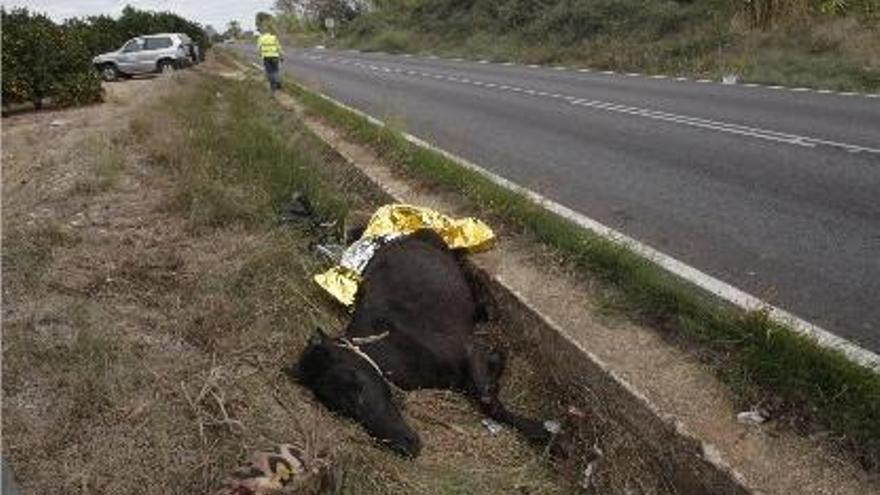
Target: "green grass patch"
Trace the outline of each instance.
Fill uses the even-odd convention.
[[[478,207],[501,218],[559,252],[586,274],[601,280],[614,292],[621,308],[638,319],[708,351],[723,380],[737,392],[744,406],[772,397],[781,399],[787,407],[840,435],[868,469],[880,469],[880,374],[851,362],[839,353],[820,346],[810,339],[772,321],[762,312],[744,312],[716,300],[624,247],[600,237],[548,211],[524,197],[495,184],[478,173],[466,169],[438,153],[415,146],[394,130],[377,126],[302,87],[292,87],[291,92],[310,109],[344,130],[350,138],[370,146],[391,165],[419,179],[461,194]]]
[[[264,94],[264,87],[253,82],[230,83],[215,77],[206,77],[201,84],[171,97],[167,104],[182,127],[173,132],[185,132],[190,136],[186,149],[168,148],[160,130],[149,145],[156,161],[172,170],[175,175],[175,193],[168,202],[169,207],[188,216],[194,228],[215,228],[238,225],[255,228],[267,226],[277,222],[281,209],[297,193],[306,195],[321,216],[327,219],[343,220],[359,195],[348,194],[362,186],[339,173],[338,167],[330,166],[326,146],[304,130],[299,122],[279,110],[270,97],[256,98],[255,94]],[[154,132],[140,129],[139,134]]]

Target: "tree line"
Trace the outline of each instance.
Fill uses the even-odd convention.
[[[575,13],[599,9],[609,10],[608,3],[601,0],[275,0],[273,8],[276,20],[284,26],[290,26],[296,29],[321,29],[325,18],[331,17],[344,24],[364,14],[405,14],[411,18],[432,18],[439,22],[450,17],[467,17],[471,22],[502,30],[515,30],[529,24],[540,23],[543,17],[551,16],[559,12],[571,12]],[[880,13],[880,0],[724,0],[711,2],[713,8],[724,10],[738,10],[744,13],[754,28],[768,29],[779,23],[801,16],[854,15],[865,18],[876,18]],[[676,0],[669,2],[654,2],[671,4],[670,9],[677,3],[683,10],[693,3],[711,3],[704,0]]]
[[[2,94],[3,104],[33,103],[38,110],[47,100],[54,106],[80,105],[101,101],[102,95],[100,79],[91,59],[97,54],[116,49],[129,39],[141,35],[160,32],[184,32],[199,45],[202,52],[209,47],[210,41],[201,25],[172,13],[143,11],[127,5],[118,19],[105,15],[70,19],[58,24],[45,15],[20,8],[8,11],[4,8],[0,9],[2,20]]]

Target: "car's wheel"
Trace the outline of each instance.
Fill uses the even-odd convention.
[[[169,60],[161,60],[158,65],[158,72],[162,74],[169,74],[173,73],[176,69],[176,65],[173,61]]]
[[[119,78],[121,74],[117,68],[114,64],[106,64],[100,67],[101,78],[105,81],[115,81]]]

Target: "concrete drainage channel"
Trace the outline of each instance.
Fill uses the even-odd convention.
[[[633,493],[743,494],[748,493],[816,493],[859,494],[880,492],[877,482],[851,463],[838,460],[822,441],[801,437],[788,429],[738,423],[734,399],[726,386],[694,358],[664,342],[656,331],[627,322],[610,322],[589,312],[590,287],[587,283],[541,262],[538,248],[519,239],[503,237],[495,250],[472,257],[472,262],[489,277],[495,297],[504,309],[507,337],[519,342],[522,348],[534,350],[538,368],[550,371],[569,397],[584,406],[604,410],[595,427],[619,435],[629,451],[638,451],[641,458],[639,471],[622,476],[643,476],[635,485],[647,488]],[[319,118],[306,115],[295,100],[283,94],[279,99],[282,105],[300,113],[309,128],[388,195],[389,200],[422,205],[455,215],[474,214],[455,196],[421,187],[394,174],[371,150],[347,140]]]

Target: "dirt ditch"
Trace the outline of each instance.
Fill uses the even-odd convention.
[[[276,111],[251,94],[258,86],[214,78],[204,72],[229,69],[209,64],[199,71],[167,78],[108,84],[106,104],[74,110],[20,115],[3,120],[3,454],[23,494],[69,494],[210,493],[254,451],[290,442],[332,459],[332,493],[570,493],[580,491],[584,464],[557,465],[506,428],[494,435],[480,424],[481,416],[461,395],[431,390],[407,394],[405,416],[423,437],[424,451],[412,462],[380,449],[357,426],[331,415],[280,372],[294,360],[316,325],[336,331],[348,316],[309,280],[324,266],[308,249],[314,237],[300,227],[279,227],[260,179],[229,168],[235,149],[205,151],[200,135],[219,137],[221,146],[238,146],[229,116],[238,108],[253,109],[253,125],[283,125],[286,138],[275,144],[283,162],[320,165],[324,176],[361,216],[380,204],[340,159],[286,113]],[[604,452],[587,492],[670,493],[659,466],[605,422],[592,423],[581,433]],[[487,331],[512,350],[502,396],[515,407],[544,417],[559,417],[569,405],[523,341],[509,340],[511,323],[502,319]],[[248,166],[258,167],[266,157],[248,154]],[[589,407],[592,416],[602,417],[601,409]]]

